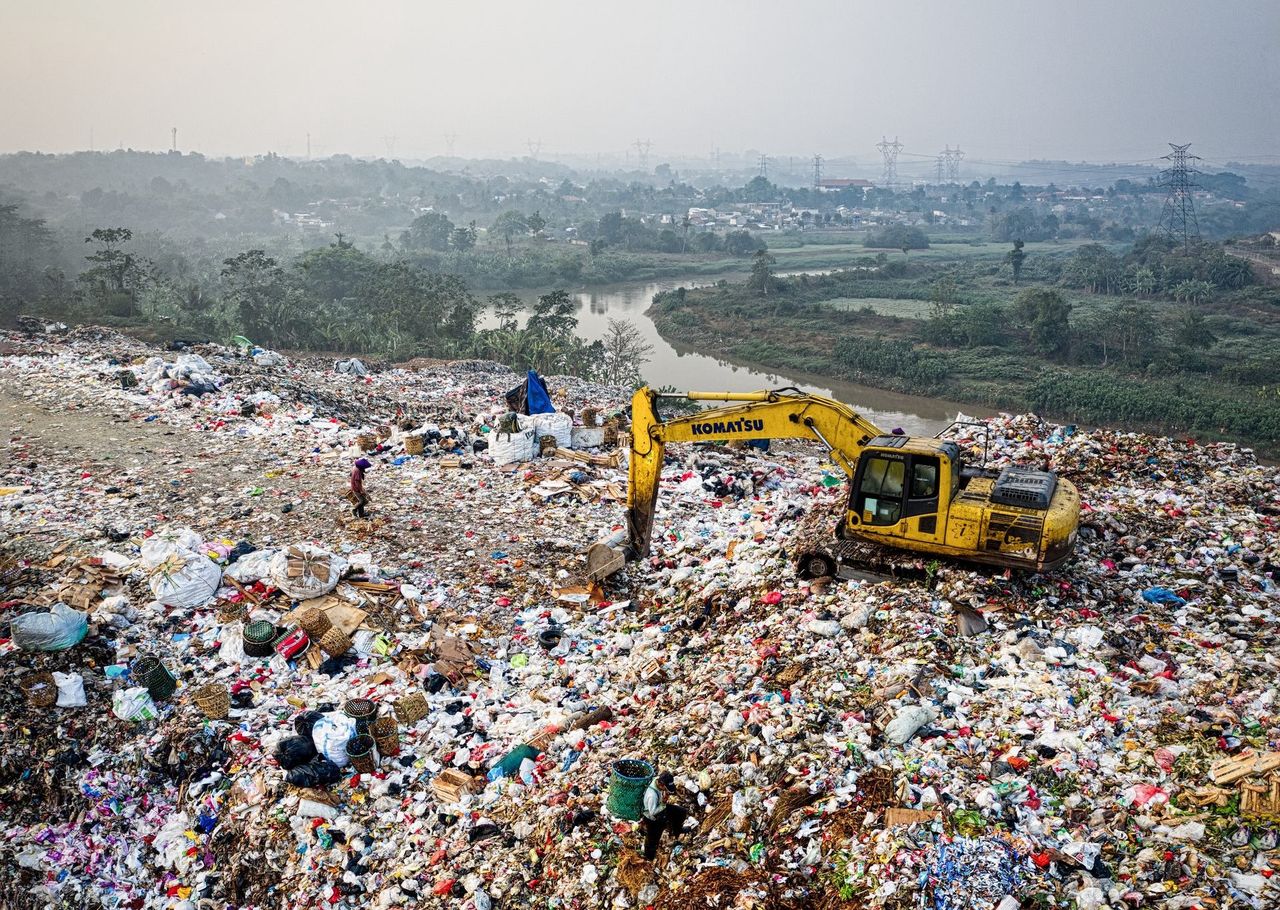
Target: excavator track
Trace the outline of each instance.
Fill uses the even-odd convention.
[[[936,575],[929,570],[928,561],[901,550],[863,541],[838,539],[837,532],[844,519],[845,503],[842,497],[833,501],[816,505],[794,530],[788,553],[800,578],[838,577],[876,582],[900,580],[928,581]]]

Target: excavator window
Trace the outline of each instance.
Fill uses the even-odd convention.
[[[926,462],[917,459],[912,467],[911,498],[930,498],[937,496],[938,482],[938,463],[934,460]]]
[[[905,460],[872,455],[867,458],[864,466],[858,495],[860,512],[863,522],[874,525],[895,525],[901,517],[906,467]]]

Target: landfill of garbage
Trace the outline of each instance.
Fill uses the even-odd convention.
[[[600,584],[586,578],[583,550],[624,523],[628,391],[555,376],[540,382],[487,362],[385,364],[291,356],[238,343],[163,350],[108,330],[78,328],[62,336],[0,334],[0,407],[8,437],[0,497],[0,907],[210,908],[851,908],[1266,908],[1280,906],[1280,709],[1275,706],[1280,608],[1280,472],[1241,447],[1047,424],[1029,415],[994,418],[985,439],[960,437],[970,460],[1052,468],[1078,485],[1084,505],[1076,559],[1047,577],[931,563],[912,581],[800,580],[787,549],[805,515],[840,498],[845,477],[817,445],[669,447],[651,555]],[[367,458],[368,518],[356,517],[344,494],[355,458]]]

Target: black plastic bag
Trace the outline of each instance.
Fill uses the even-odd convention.
[[[323,787],[334,783],[342,778],[342,770],[322,756],[317,755],[313,760],[289,771],[285,778],[290,785],[300,787]]]
[[[311,738],[313,727],[323,716],[321,712],[314,710],[307,710],[295,717],[293,723],[296,735]]]
[[[282,740],[276,745],[275,756],[282,769],[291,770],[307,763],[316,757],[317,753],[312,740],[306,736],[293,736]]]

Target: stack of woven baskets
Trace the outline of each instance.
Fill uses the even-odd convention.
[[[298,616],[298,624],[308,635],[314,641],[330,656],[339,656],[347,652],[352,646],[351,638],[340,629],[334,626],[329,618],[322,610],[313,607],[305,610]]]

